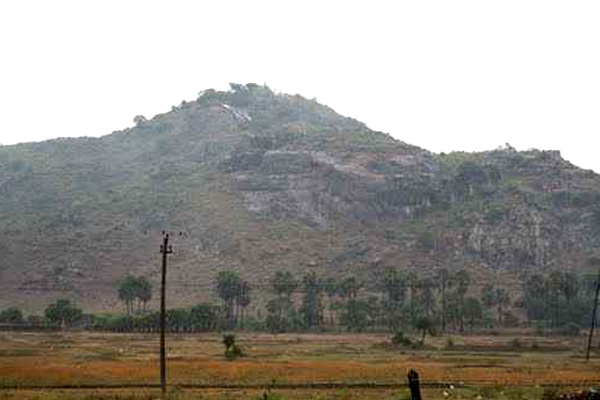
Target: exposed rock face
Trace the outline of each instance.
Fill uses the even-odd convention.
[[[152,119],[138,120],[135,127],[97,139],[67,139],[0,147],[0,252],[0,274],[3,292],[0,307],[14,304],[39,309],[51,299],[74,296],[90,309],[118,308],[115,282],[130,273],[158,279],[157,247],[162,229],[186,232],[174,239],[175,253],[170,273],[175,303],[183,304],[208,298],[215,273],[223,269],[239,269],[254,285],[261,285],[280,268],[300,273],[313,268],[331,276],[349,271],[369,278],[390,267],[431,269],[443,264],[450,268],[471,268],[480,276],[497,271],[521,271],[577,267],[597,250],[600,237],[600,176],[565,162],[558,152],[536,151],[518,152],[509,147],[489,152],[437,155],[370,130],[358,121],[338,115],[333,110],[303,97],[274,94],[266,86],[234,85],[231,92],[204,91],[197,101],[186,103]]]

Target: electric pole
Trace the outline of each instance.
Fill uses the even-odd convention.
[[[598,300],[600,293],[600,270],[597,278],[595,295],[593,307],[591,325],[588,340],[586,354],[586,360],[589,360],[595,326],[597,312],[598,304]]]
[[[166,279],[167,259],[167,255],[172,253],[172,246],[168,244],[170,234],[163,232],[163,243],[160,248],[160,252],[162,253],[162,266],[161,289],[161,303],[160,326],[160,373],[161,387],[163,398],[166,394],[166,360],[165,337],[166,313],[166,301],[165,297],[166,291]]]

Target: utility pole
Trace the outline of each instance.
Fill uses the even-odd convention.
[[[165,297],[166,291],[166,279],[167,259],[167,255],[173,253],[172,246],[168,244],[170,234],[163,232],[163,243],[160,248],[160,252],[162,253],[162,266],[161,289],[161,303],[160,326],[160,376],[162,393],[164,398],[166,394],[166,360],[165,337],[166,313],[166,301]]]
[[[586,361],[589,361],[592,342],[595,326],[597,312],[599,295],[600,295],[600,271],[599,269],[598,277],[596,283],[596,288],[594,301],[593,308],[591,324],[588,340],[586,354]]]

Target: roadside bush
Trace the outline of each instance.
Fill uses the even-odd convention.
[[[521,346],[521,341],[517,338],[516,338],[511,341],[511,346],[516,348],[520,348]]]
[[[223,337],[223,342],[225,349],[224,356],[225,354],[226,359],[231,360],[235,359],[239,357],[243,356],[243,352],[241,348],[235,343],[235,334],[224,334]]]
[[[453,340],[452,337],[448,337],[446,341],[446,348],[452,348],[456,345],[455,344]]]
[[[406,334],[402,331],[397,331],[391,339],[392,344],[396,346],[411,346],[412,344],[412,340],[408,337],[404,335]]]

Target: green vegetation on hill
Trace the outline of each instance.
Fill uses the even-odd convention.
[[[1,242],[2,308],[25,303],[38,310],[68,294],[95,311],[120,309],[120,301],[112,288],[124,275],[146,276],[157,290],[157,236],[163,230],[184,231],[186,235],[173,241],[176,253],[169,275],[174,282],[171,297],[177,307],[215,300],[215,294],[205,289],[199,298],[185,285],[210,289],[212,279],[225,269],[242,272],[250,285],[269,279],[277,271],[315,272],[329,276],[355,276],[360,282],[376,282],[390,267],[411,271],[431,271],[444,266],[452,274],[466,269],[474,279],[466,299],[482,288],[485,279],[499,279],[510,295],[519,292],[519,274],[559,269],[577,270],[597,251],[600,238],[600,176],[567,163],[557,152],[533,150],[519,153],[509,146],[488,152],[435,154],[392,138],[302,96],[275,93],[266,86],[232,84],[229,91],[204,90],[198,97],[150,119],[136,115],[135,126],[100,138],[62,139],[0,147],[0,231],[5,237]],[[347,321],[363,319],[365,305],[356,301]],[[260,292],[257,306],[270,296]]]

